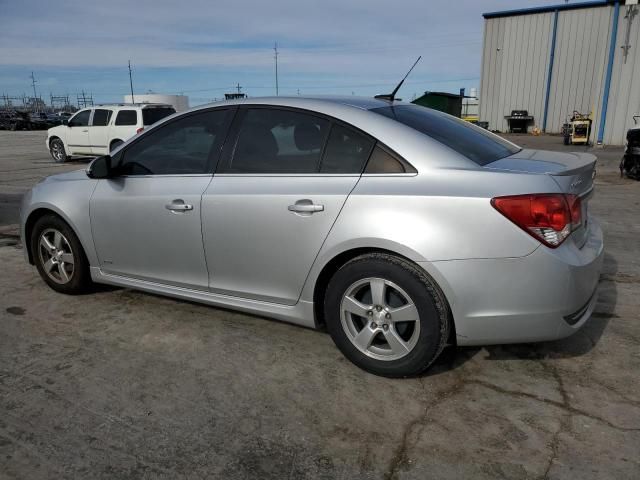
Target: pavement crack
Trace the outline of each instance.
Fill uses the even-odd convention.
[[[433,401],[429,401],[427,389],[422,378],[418,378],[423,392],[423,403],[425,404],[423,412],[418,416],[412,420],[405,426],[400,444],[396,450],[383,477],[386,480],[395,480],[400,469],[407,466],[409,462],[408,452],[414,445],[420,437],[421,432],[425,428],[429,421],[429,415],[432,410],[455,393],[462,387],[463,381],[461,377],[448,388],[439,393]],[[415,440],[411,443],[411,437],[415,429]]]
[[[482,380],[470,379],[468,383],[478,385],[502,394],[509,395],[516,397],[528,399],[554,406],[568,411],[575,415],[582,416],[604,424],[613,429],[620,431],[631,432],[640,431],[640,427],[626,427],[615,424],[604,418],[570,405],[566,405],[562,402],[519,391],[507,389]]]
[[[570,421],[572,414],[569,396],[566,390],[561,376],[556,366],[552,364],[543,363],[542,364],[543,368],[551,373],[557,383],[558,389],[562,399],[562,404],[564,412],[561,418],[559,427],[552,437],[551,444],[551,454],[547,463],[543,477],[544,480],[548,480],[550,471],[558,457],[558,453],[560,444],[560,436],[564,433],[570,430]]]

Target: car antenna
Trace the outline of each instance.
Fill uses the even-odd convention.
[[[376,96],[373,98],[387,100],[393,102],[396,94],[403,84],[405,80],[409,75],[421,58],[420,55],[413,65],[404,77],[396,87],[391,94],[386,94],[374,95]]]

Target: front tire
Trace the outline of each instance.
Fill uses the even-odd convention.
[[[451,321],[446,301],[439,287],[426,273],[410,262],[396,256],[380,253],[373,253],[360,256],[346,263],[335,273],[328,286],[324,306],[326,326],[336,345],[346,357],[359,367],[373,374],[389,377],[404,377],[417,375],[429,367],[445,347],[449,334]]]
[[[31,251],[35,265],[42,279],[55,291],[67,294],[77,294],[84,293],[92,283],[89,270],[89,264],[79,240],[71,228],[59,217],[55,215],[45,215],[36,221],[30,239]]]
[[[50,153],[52,157],[56,163],[63,163],[67,161],[70,157],[66,153],[65,149],[64,144],[61,139],[55,138],[50,142]]]

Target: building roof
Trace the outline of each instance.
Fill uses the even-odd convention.
[[[613,4],[619,0],[596,0],[592,1],[571,3],[566,3],[558,5],[553,5],[537,7],[500,11],[483,13],[483,17],[486,19],[524,15],[558,11],[573,10],[588,8],[601,7]],[[624,0],[620,0],[620,3],[624,3]]]

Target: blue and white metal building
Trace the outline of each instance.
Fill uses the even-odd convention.
[[[591,142],[623,146],[627,129],[634,124],[632,115],[640,113],[640,7],[637,0],[602,0],[488,13],[484,13],[485,22],[480,95],[480,121],[488,121],[490,130],[507,131],[507,121],[503,118],[514,110],[527,110],[534,118],[534,125],[549,133],[560,133],[562,125],[574,110],[592,114],[593,124]]]

